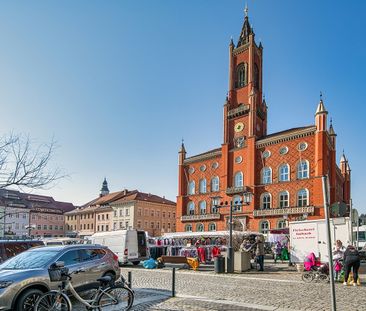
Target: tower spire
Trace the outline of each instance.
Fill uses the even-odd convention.
[[[241,32],[238,42],[237,47],[239,47],[249,42],[249,35],[253,34],[253,30],[251,26],[250,25],[248,15],[248,7],[246,3],[244,11],[244,21]]]
[[[101,197],[106,195],[109,194],[108,184],[106,178],[104,178],[104,180],[102,184],[102,187],[100,191],[101,191],[100,194]]]

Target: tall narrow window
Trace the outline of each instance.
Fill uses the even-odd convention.
[[[204,225],[201,223],[197,224],[197,228],[196,226],[197,232],[203,232],[204,230]]]
[[[261,220],[259,227],[259,231],[264,234],[268,233],[269,229],[269,222],[267,220],[263,220],[262,222]]]
[[[247,65],[246,63],[242,63],[238,65],[237,70],[237,76],[236,87],[240,88],[245,86],[246,84],[247,86]]]
[[[237,195],[236,195],[232,198],[233,206],[233,211],[236,212],[240,212],[241,210],[242,200],[241,196]]]
[[[237,187],[243,187],[243,173],[241,172],[237,172],[234,177],[234,186]]]
[[[284,182],[282,181],[287,181],[291,180],[289,178],[289,166],[288,164],[284,164],[280,166],[279,171],[279,181]]]
[[[284,208],[289,207],[289,193],[286,191],[282,191],[284,192],[280,192],[279,197],[279,206],[280,208]]]
[[[219,212],[219,208],[216,206],[219,206],[219,199],[217,198],[213,198],[211,202],[211,212],[214,214]]]
[[[192,225],[191,224],[187,224],[185,227],[185,231],[188,232],[192,232]]]
[[[199,192],[202,193],[206,193],[206,179],[201,179],[199,182]]]
[[[195,193],[195,183],[194,181],[190,181],[188,185],[188,195],[194,195]]]
[[[216,231],[216,224],[214,223],[210,223],[208,229],[208,231]]]
[[[270,167],[264,167],[262,170],[262,183],[265,184],[270,184],[272,181],[272,171]]]
[[[263,195],[262,193],[261,208],[264,209],[270,209],[271,207],[271,195],[268,193],[264,193]]]
[[[217,177],[213,177],[211,181],[211,192],[215,192],[219,191],[219,177],[215,176]]]
[[[286,228],[286,221],[284,220],[279,220],[277,224],[277,228],[279,229],[283,229]]]
[[[195,206],[194,202],[190,201],[189,203],[188,201],[187,208],[187,214],[190,215],[194,215]],[[163,218],[165,218],[164,216]]]
[[[206,214],[206,201],[201,201],[199,202],[199,206],[200,214],[202,215]]]
[[[298,191],[297,198],[298,203],[297,201],[299,207],[304,207],[308,205],[308,193],[307,189],[302,189]]]
[[[297,178],[300,179],[304,179],[309,178],[309,168],[308,161],[304,160],[303,160],[299,162],[297,166]]]
[[[254,87],[258,89],[259,87],[259,69],[257,65],[258,64],[254,64],[254,78],[253,76]]]

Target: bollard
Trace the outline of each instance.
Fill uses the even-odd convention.
[[[130,271],[128,271],[128,285],[131,290],[132,288],[132,272]]]
[[[173,268],[172,271],[172,297],[175,297],[175,268]]]

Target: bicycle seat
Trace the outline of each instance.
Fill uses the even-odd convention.
[[[110,276],[104,276],[102,277],[97,279],[98,282],[103,283],[108,283],[112,281],[112,277]]]

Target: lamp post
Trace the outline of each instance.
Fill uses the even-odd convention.
[[[247,205],[249,205],[252,199],[252,193],[248,192],[244,192],[243,195],[243,200],[237,201],[230,200],[230,202],[227,201],[223,202],[219,202],[221,203],[213,206],[216,208],[222,208],[229,207],[229,244],[228,248],[227,265],[227,273],[233,273],[234,271],[234,259],[233,242],[232,238],[233,224],[233,208],[236,207],[241,207]],[[223,198],[219,196],[216,197],[213,197],[213,199],[219,200]]]

